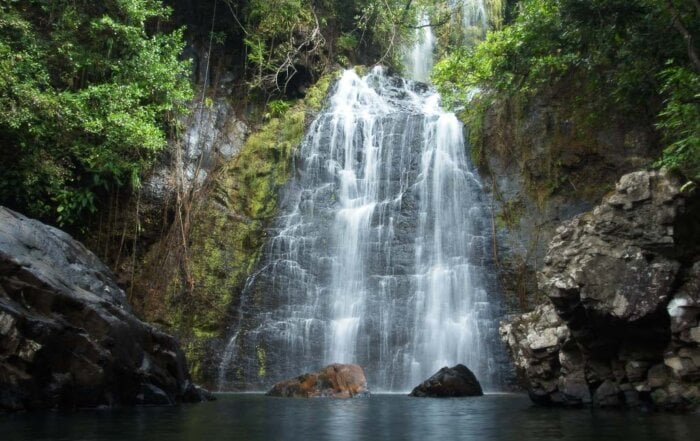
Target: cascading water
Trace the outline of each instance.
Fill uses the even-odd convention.
[[[496,367],[494,306],[489,303],[487,292],[492,285],[490,220],[485,214],[480,184],[468,162],[461,124],[455,116],[440,109],[439,96],[424,84],[387,75],[379,66],[362,78],[353,70],[345,71],[337,83],[326,107],[313,122],[297,154],[296,174],[281,193],[279,212],[264,251],[261,267],[248,281],[219,371],[219,389],[257,389],[333,362],[355,362],[364,367],[372,390],[401,391],[409,389],[445,365],[467,364],[487,388],[499,386],[499,371]],[[408,69],[416,79],[425,79],[431,70],[434,39],[429,27],[423,27]]]
[[[482,30],[486,30],[488,26],[488,13],[487,4],[488,0],[450,0],[450,6],[454,8],[461,8],[462,26],[465,29],[474,28],[478,28]]]
[[[435,43],[435,38],[430,26],[429,18],[426,14],[422,14],[419,21],[419,25],[415,30],[415,36],[416,42],[404,56],[404,62],[408,76],[412,79],[416,81],[426,82],[429,78],[433,67],[433,54]]]

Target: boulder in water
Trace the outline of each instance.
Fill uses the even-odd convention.
[[[348,398],[360,396],[368,396],[369,394],[363,369],[357,364],[332,364],[316,372],[304,374],[298,377],[282,381],[274,385],[272,389],[266,394],[269,396],[303,398],[317,397],[340,398]]]
[[[483,395],[481,385],[472,371],[462,364],[459,364],[451,368],[444,367],[432,376],[422,383],[414,388],[410,395],[416,397],[450,397],[479,396]]]
[[[62,231],[26,217],[0,206],[0,411],[13,411],[43,408],[67,408],[141,404],[146,405],[167,404],[202,400],[211,395],[192,384],[183,353],[176,339],[141,321],[132,313],[123,290],[118,287],[109,269],[81,244]]]

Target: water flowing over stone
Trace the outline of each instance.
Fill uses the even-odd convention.
[[[445,365],[464,363],[472,369],[487,389],[498,382],[491,343],[496,341],[492,307],[487,298],[491,252],[490,223],[481,200],[481,186],[467,159],[462,126],[454,115],[440,110],[439,97],[425,85],[389,76],[379,66],[362,79],[353,69],[343,72],[325,109],[312,124],[297,156],[296,173],[280,195],[279,212],[266,246],[259,271],[251,278],[242,296],[240,314],[230,331],[231,337],[220,368],[220,389],[258,389],[329,363],[356,363],[363,366],[373,390],[407,390]]]

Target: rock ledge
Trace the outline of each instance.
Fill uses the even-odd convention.
[[[640,406],[674,410],[692,410],[700,405],[700,252],[700,214],[698,196],[681,194],[678,182],[664,171],[642,171],[622,176],[613,193],[605,197],[600,205],[562,225],[551,242],[537,282],[549,299],[533,311],[505,321],[500,328],[501,336],[508,346],[517,368],[527,383],[531,398],[539,404],[577,406],[590,404],[601,407]]]

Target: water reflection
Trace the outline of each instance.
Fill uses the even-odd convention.
[[[374,396],[368,399],[345,400],[303,399],[278,399],[255,395],[223,395],[217,402],[169,408],[124,409],[67,413],[52,412],[21,415],[0,415],[0,433],[5,441],[23,440],[79,441],[144,440],[205,441],[232,440],[320,440],[339,441],[362,440],[479,440],[569,440],[640,441],[691,440],[700,432],[700,419],[691,415],[647,414],[616,411],[545,409],[532,406],[526,397],[519,395],[497,395],[460,399],[419,399],[396,395]]]

